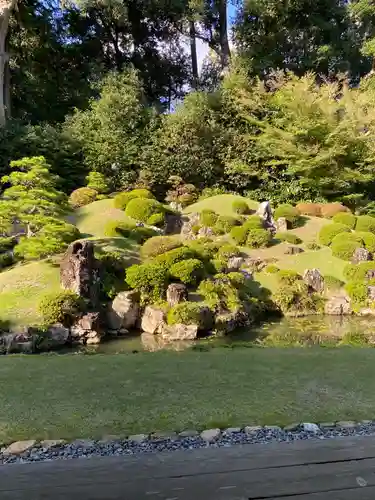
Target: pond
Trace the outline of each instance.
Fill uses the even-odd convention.
[[[136,334],[117,339],[113,339],[98,345],[76,348],[76,352],[87,352],[109,354],[144,351],[155,351],[163,349],[174,350],[183,350],[191,348],[201,350],[217,347],[227,348],[261,346],[293,347],[317,345],[325,346],[348,345],[375,345],[375,318],[350,316],[309,316],[307,317],[274,319],[249,328],[238,330],[229,335],[220,337],[212,337],[195,341],[185,341],[167,342],[160,337],[148,334]]]

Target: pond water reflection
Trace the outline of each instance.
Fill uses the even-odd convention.
[[[224,337],[213,337],[196,341],[182,341],[168,342],[160,337],[143,333],[142,335],[136,334],[123,338],[113,339],[99,345],[76,348],[76,352],[87,352],[109,354],[144,351],[156,351],[164,349],[178,351],[191,348],[202,349],[217,347],[229,347],[252,346],[256,345],[285,347],[319,345],[325,346],[348,345],[375,345],[375,318],[369,317],[341,316],[307,316],[309,317],[273,319],[250,328],[238,330]]]

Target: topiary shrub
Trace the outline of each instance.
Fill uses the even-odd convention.
[[[190,325],[198,325],[199,330],[200,329],[205,327],[204,313],[203,315],[205,306],[198,303],[186,301],[176,305],[170,309],[167,315],[167,321],[169,325],[181,324]]]
[[[324,286],[326,290],[337,290],[343,287],[344,286],[344,282],[333,276],[329,275],[325,276],[324,277]]]
[[[156,213],[152,215],[147,219],[147,224],[153,226],[155,226],[159,227],[164,225],[165,221],[165,217],[164,213]]]
[[[124,210],[129,202],[134,199],[140,198],[149,199],[154,199],[153,194],[149,190],[145,189],[134,189],[134,190],[127,192],[118,193],[114,198],[114,206],[119,209]]]
[[[83,187],[75,190],[70,194],[69,199],[69,204],[74,208],[78,208],[90,204],[96,200],[99,193],[95,190],[88,187]]]
[[[218,216],[214,211],[209,209],[204,209],[200,214],[200,218],[199,220],[201,225],[207,227],[213,228],[217,222]]]
[[[345,285],[345,289],[351,300],[351,304],[353,311],[357,312],[360,309],[368,305],[368,295],[367,284],[362,281],[350,281]]]
[[[213,259],[209,262],[212,273],[212,274],[223,273],[227,270],[227,261],[224,259]]]
[[[255,215],[252,216],[248,217],[247,218],[245,222],[244,225],[247,229],[264,229],[264,225],[262,220],[259,216]]]
[[[362,262],[356,265],[352,264],[347,265],[344,269],[344,276],[346,280],[351,281],[364,281],[372,278],[371,274],[375,274],[375,261],[368,261],[366,262]]]
[[[302,243],[302,241],[299,237],[292,233],[284,232],[279,232],[275,234],[274,239],[278,240],[292,244],[296,244],[297,245]]]
[[[360,246],[357,242],[353,241],[347,241],[345,242],[333,242],[331,246],[332,251],[332,255],[343,260],[345,260],[349,261],[352,257],[354,253],[357,248],[360,248]]]
[[[318,203],[305,202],[307,203],[300,203],[295,206],[300,214],[310,216],[321,217],[321,205]]]
[[[264,229],[250,229],[247,236],[246,245],[247,246],[251,248],[261,248],[266,247],[270,244],[272,237],[270,232]]]
[[[140,252],[142,259],[148,259],[164,253],[170,250],[181,247],[182,243],[178,236],[154,236],[147,240],[141,247]]]
[[[109,185],[105,176],[102,173],[91,171],[86,178],[87,186],[87,187],[92,189],[96,191],[97,193],[102,194],[108,193],[110,190]]]
[[[74,293],[69,291],[60,291],[58,292],[49,293],[42,297],[38,305],[38,310],[42,317],[45,325],[51,325],[57,323],[61,323],[66,326],[70,326],[73,322],[75,316],[84,310],[84,303],[81,297]]]
[[[231,284],[226,275],[217,274],[214,280],[205,280],[201,282],[198,288],[198,293],[203,296],[206,304],[213,310],[217,312],[232,311],[236,311],[241,307],[242,303],[239,295],[238,286]]]
[[[357,216],[356,226],[355,227],[356,231],[361,232],[368,232],[375,233],[375,217],[372,217],[367,215]]]
[[[333,202],[335,203],[324,203],[320,205],[322,217],[327,218],[332,218],[337,214],[341,212],[350,212],[349,208],[345,206],[338,202]]]
[[[232,228],[240,224],[237,218],[230,216],[219,216],[214,227],[216,233],[219,234],[225,234],[230,232]]]
[[[63,222],[57,223],[51,223],[45,224],[39,232],[38,236],[42,237],[53,238],[57,239],[64,243],[68,244],[80,238],[81,234],[77,227],[72,224],[67,223]]]
[[[163,265],[167,272],[172,266],[177,263],[184,260],[190,259],[194,259],[197,257],[194,251],[190,248],[184,246],[177,248],[173,249],[155,257],[153,261],[159,263],[157,264]]]
[[[306,248],[309,250],[319,250],[321,247],[315,242],[310,242],[306,244]]]
[[[241,215],[244,214],[248,214],[250,210],[248,204],[243,200],[235,200],[232,205],[232,210],[236,213]]]
[[[186,242],[186,244],[193,252],[198,259],[205,261],[212,259],[216,255],[217,251],[217,243],[211,241],[203,238],[198,239],[200,240],[191,240]]]
[[[224,245],[220,247],[217,253],[219,259],[228,259],[231,257],[235,257],[240,255],[241,253],[239,249],[235,246],[230,244],[224,244]]]
[[[319,242],[323,245],[329,246],[332,242],[335,236],[341,233],[350,233],[350,229],[346,225],[342,224],[333,223],[322,227],[320,231],[318,236],[319,240]]]
[[[136,198],[129,201],[125,209],[125,214],[135,220],[140,221],[146,223],[152,215],[166,212],[165,211],[163,205],[156,200],[145,198]]]
[[[246,278],[244,274],[240,272],[231,272],[224,275],[227,278],[225,279],[229,279],[230,283],[237,288],[245,284],[246,280]]]
[[[281,270],[277,266],[273,264],[270,264],[265,267],[265,272],[271,274],[275,274],[279,272]]]
[[[359,238],[362,240],[364,246],[370,253],[374,253],[375,251],[375,234],[374,234],[370,232],[356,232],[352,234],[354,234]]]
[[[274,301],[281,310],[286,313],[300,314],[301,313],[305,314],[317,312],[321,312],[324,305],[324,298],[317,294],[313,293],[309,293],[309,288],[302,280],[297,280],[290,284],[284,283],[280,286],[273,296]]]
[[[126,270],[126,283],[132,288],[137,290],[141,293],[143,302],[149,301],[154,302],[164,298],[168,282],[168,272],[164,266],[156,262],[151,262],[149,263],[133,265]]]
[[[364,243],[362,239],[358,234],[359,233],[353,232],[348,233],[344,232],[346,233],[340,233],[334,237],[332,241],[331,246],[343,243],[351,242],[357,244],[357,247],[363,247]]]
[[[333,222],[343,224],[347,226],[351,229],[353,230],[355,228],[356,224],[356,216],[348,212],[340,212],[333,216]]]
[[[301,280],[301,275],[299,275],[296,271],[292,270],[286,270],[282,269],[277,272],[277,277],[280,282],[280,283],[287,284],[292,284],[299,280]]]
[[[293,227],[297,227],[300,220],[301,219],[300,214],[297,208],[289,204],[282,204],[277,207],[274,213],[274,217],[276,221],[277,220],[282,217],[285,218],[288,223],[289,226],[293,228]]]
[[[124,221],[119,220],[115,221],[111,221],[107,222],[104,228],[104,235],[107,237],[130,237],[131,231],[136,227],[136,223]]]
[[[241,225],[243,226],[237,226],[232,228],[230,232],[230,235],[233,240],[239,245],[245,245],[247,238],[249,230],[245,225]]]
[[[171,276],[185,284],[197,284],[203,277],[205,269],[203,264],[200,260],[196,259],[187,259],[173,264],[169,271]]]

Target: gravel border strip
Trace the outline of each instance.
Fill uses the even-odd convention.
[[[224,429],[189,430],[185,430],[179,433],[158,433],[130,435],[125,438],[120,436],[108,435],[99,440],[83,439],[77,439],[72,442],[67,442],[63,440],[45,440],[39,442],[35,440],[21,441],[14,442],[0,449],[0,464],[35,462],[97,456],[116,456],[167,451],[194,449],[210,446],[219,447],[224,447],[240,444],[248,444],[278,442],[292,442],[297,440],[318,439],[326,439],[349,436],[375,435],[375,421],[369,420],[363,420],[359,422],[351,421],[325,422],[319,424],[309,423],[297,423],[288,425],[282,428],[277,426],[257,426],[235,427]]]

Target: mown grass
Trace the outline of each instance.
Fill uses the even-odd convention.
[[[335,349],[312,348],[308,349],[269,348],[265,349],[215,349],[209,352],[166,352],[92,356],[70,355],[11,356],[3,358],[0,367],[1,387],[0,441],[7,442],[12,440],[30,438],[52,438],[99,437],[107,433],[123,435],[140,432],[178,430],[189,428],[223,427],[250,424],[285,424],[297,421],[329,421],[373,418],[375,411],[375,394],[373,388],[375,373],[375,349],[349,348]]]
[[[236,215],[232,207],[234,201],[241,200],[246,202],[251,210],[256,210],[260,204],[257,202],[249,199],[238,195],[226,194],[221,195],[217,195],[197,202],[185,208],[183,212],[188,213],[200,212],[205,209],[210,209],[221,215]]]

